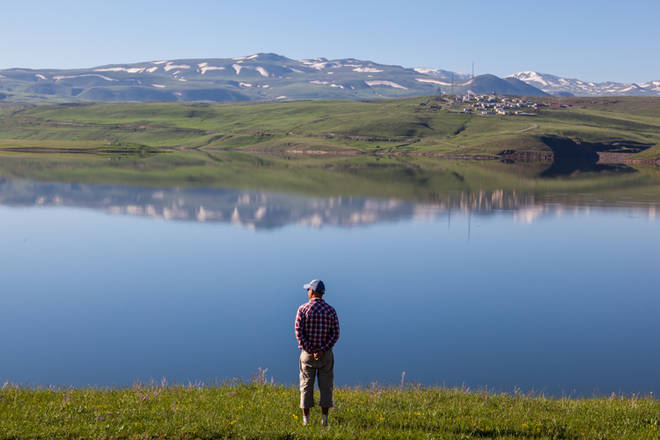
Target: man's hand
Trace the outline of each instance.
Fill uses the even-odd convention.
[[[323,357],[324,353],[322,350],[321,352],[313,353],[313,359],[316,361],[320,361]]]

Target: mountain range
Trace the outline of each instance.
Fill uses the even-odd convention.
[[[16,68],[0,70],[0,101],[11,102],[152,101],[237,101],[323,99],[361,100],[444,94],[491,93],[525,96],[578,96],[629,95],[660,96],[660,80],[643,84],[595,83],[526,71],[501,78],[490,74],[474,76],[444,70],[387,65],[352,58],[331,60],[324,58],[296,60],[272,53],[260,53],[244,57],[164,60],[125,64],[107,65],[83,69],[32,69]]]
[[[540,73],[532,71],[522,71],[509,76],[506,78],[516,78],[549,94],[557,96],[660,96],[660,81],[651,81],[644,83],[621,83],[609,81],[597,83],[574,79],[565,78],[550,74]]]

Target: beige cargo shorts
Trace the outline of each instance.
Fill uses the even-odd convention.
[[[302,350],[299,361],[300,389],[301,395],[300,408],[310,408],[314,406],[314,389],[315,377],[318,376],[318,384],[320,391],[320,400],[319,404],[321,407],[328,408],[333,406],[334,356],[332,350],[325,352],[323,358],[318,361],[314,360],[313,355]]]

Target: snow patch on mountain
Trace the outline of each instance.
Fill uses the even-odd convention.
[[[200,72],[203,76],[207,71],[210,71],[225,70],[225,67],[221,66],[209,66],[208,63],[199,63],[198,66]]]
[[[125,68],[127,67],[112,67],[110,68],[100,68],[94,69],[94,71],[101,72],[116,72],[137,73],[142,73],[147,69],[143,67]]]
[[[385,86],[406,90],[408,90],[408,88],[397,83],[391,81],[379,80],[368,80],[370,81],[365,81],[366,84],[371,87],[376,86]]]
[[[70,79],[82,77],[97,77],[110,82],[114,81],[118,81],[114,79],[100,74],[78,74],[80,75],[75,75],[55,76],[52,78],[56,80],[56,81],[64,79]]]
[[[243,68],[244,67],[238,64],[233,64],[232,67],[235,71],[237,75],[239,75],[241,71]]]
[[[265,77],[269,77],[269,75],[268,71],[264,68],[260,66],[258,66],[254,69],[256,69],[258,73]]]
[[[429,83],[434,84],[447,86],[452,84],[442,81],[432,79],[422,78],[415,78],[416,81],[424,83]]]
[[[254,54],[254,55],[239,57],[231,58],[235,61],[239,61],[240,62],[248,60],[250,60],[258,58],[259,55],[258,54]]]
[[[511,76],[528,83],[530,82],[534,82],[544,86],[549,86],[548,82],[544,79],[542,75],[540,75],[536,72],[530,71],[523,71]]]
[[[323,70],[328,65],[328,61],[327,60],[316,58],[318,59],[308,60],[299,60],[299,62],[311,68],[318,70]]]
[[[163,70],[168,71],[176,69],[190,69],[191,67],[192,66],[183,64],[179,65],[176,65],[169,62],[164,66]]]
[[[375,68],[367,67],[358,67],[353,69],[353,71],[357,72],[366,73],[376,73],[383,72],[383,70]]]
[[[437,69],[416,67],[418,68],[416,68],[413,69],[415,72],[426,75],[436,73],[439,71]]]

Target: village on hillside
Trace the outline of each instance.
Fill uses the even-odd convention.
[[[438,97],[434,100],[442,101],[445,105],[425,103],[419,104],[433,110],[446,109],[449,113],[478,114],[484,116],[492,115],[536,117],[540,107],[544,107],[548,104],[534,102],[520,97],[492,94],[485,94],[479,95],[469,92],[465,95]]]
[[[464,108],[449,108],[448,111],[454,113],[476,113],[484,116],[491,115],[496,115],[537,116],[538,107],[543,105],[519,97],[511,96],[499,96],[495,94],[491,95],[486,94],[480,95],[470,93],[456,97],[448,102],[451,107],[461,106]]]

